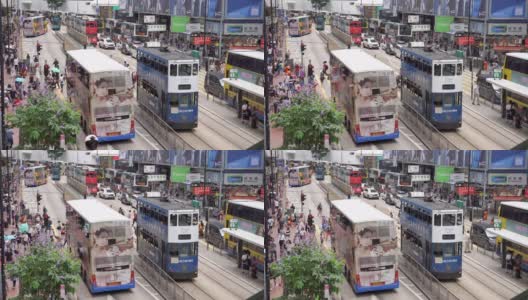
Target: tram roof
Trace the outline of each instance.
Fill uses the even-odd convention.
[[[332,51],[331,50],[332,55],[336,57],[342,63],[353,73],[359,73],[381,71],[389,71],[394,72],[391,68],[379,60],[360,49],[341,49]]]
[[[120,214],[116,211],[95,199],[82,199],[80,200],[71,200],[67,202],[73,209],[87,221],[92,224],[95,223],[117,221],[130,221],[130,219]]]
[[[524,52],[509,52],[511,53],[507,53],[506,56],[509,56],[522,59],[524,60],[528,60],[528,53]]]
[[[262,98],[264,97],[264,87],[255,84],[248,81],[247,81],[240,79],[222,78],[221,80],[225,83],[226,83],[244,91]]]
[[[486,81],[494,85],[500,86],[499,87],[526,97],[528,96],[528,87],[509,80],[503,79],[501,79],[487,78]]]
[[[354,223],[360,223],[380,221],[392,221],[393,219],[388,216],[377,209],[370,205],[365,203],[358,199],[347,199],[343,200],[335,200],[331,202],[333,206],[337,208],[341,213],[347,217],[347,219]]]
[[[528,202],[514,201],[505,201],[500,203],[502,204],[500,205],[507,206],[508,206],[521,209],[523,210],[527,210],[528,212]]]
[[[222,227],[222,232],[229,234],[236,238],[244,241],[259,247],[264,247],[264,237],[262,236],[257,235],[247,231],[239,229],[223,228]]]
[[[192,205],[191,201],[190,200],[186,200],[174,199],[167,201],[163,201],[159,198],[152,198],[140,197],[139,196],[138,201],[145,202],[160,209],[165,211],[174,210],[191,210],[195,209]]]
[[[426,59],[431,60],[462,60],[462,59],[455,56],[454,55],[443,52],[437,51],[426,51],[422,48],[413,48],[405,47],[401,49],[409,52],[414,53]]]
[[[426,210],[429,211],[450,210],[463,210],[452,204],[444,202],[435,202],[425,201],[424,198],[418,197],[412,197],[414,198],[407,197],[403,197],[402,200],[413,203],[414,204],[421,207]]]
[[[166,60],[185,60],[198,61],[198,59],[193,57],[187,53],[171,49],[170,48],[168,52],[162,51],[161,52],[160,48],[153,48],[141,47],[137,50],[144,52],[152,54],[159,57],[160,58]]]
[[[528,247],[528,237],[506,229],[499,229],[490,228],[486,229],[486,231],[492,234],[502,237],[502,238],[520,245],[524,247]]]
[[[67,52],[72,58],[76,61],[88,72],[92,74],[95,73],[107,72],[116,71],[130,71],[125,66],[120,64],[116,61],[103,53],[95,49],[82,49],[78,50],[71,50]]]
[[[229,200],[229,203],[237,204],[239,205],[257,209],[262,210],[264,210],[264,202],[262,201],[253,200],[241,199],[236,199],[232,200]]]

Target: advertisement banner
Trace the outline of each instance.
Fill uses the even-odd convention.
[[[263,24],[224,24],[224,34],[227,35],[254,35],[261,36],[263,33]]]
[[[467,46],[469,44],[473,45],[475,44],[475,40],[473,36],[467,37],[469,36],[460,36],[462,37],[458,37],[456,40],[457,45],[462,46]]]
[[[526,0],[490,0],[490,11],[489,18],[521,18],[525,17],[526,9]]]
[[[166,31],[166,25],[164,24],[153,24],[151,25],[147,25],[147,32],[161,32]]]
[[[450,32],[450,26],[454,21],[454,17],[450,16],[436,16],[435,19],[435,29],[434,27],[435,32]]]
[[[212,188],[209,186],[203,187],[205,186],[196,186],[198,187],[193,187],[193,193],[195,196],[212,195],[213,195]]]
[[[207,168],[215,168],[217,169],[222,167],[223,159],[223,151],[221,150],[211,150],[207,152]]]
[[[525,173],[489,173],[488,176],[488,184],[491,185],[523,185],[523,186],[527,184],[527,174]]]
[[[494,201],[519,201],[523,199],[523,191],[524,187],[518,186],[511,186],[501,185],[503,186],[498,186],[490,187],[488,191],[488,194],[492,197]]]
[[[203,176],[199,173],[190,173],[186,175],[186,178],[187,182],[193,183],[197,183],[202,181]]]
[[[527,152],[524,150],[495,150],[493,151],[489,151],[490,155],[490,162],[489,169],[522,169],[526,168],[526,156]]]
[[[414,24],[419,23],[419,16],[417,15],[408,15],[408,23],[410,24]]]
[[[412,175],[411,177],[411,181],[414,182],[426,182],[431,180],[431,178],[429,174],[419,174],[417,175]]]
[[[190,24],[186,24],[186,32],[189,33],[198,32],[202,31],[201,29],[201,25],[198,23],[188,23]]]
[[[425,32],[430,31],[430,25],[428,24],[414,24],[416,25],[411,25],[411,32]]]
[[[472,6],[471,13],[472,17],[480,18],[484,18],[486,15],[486,4],[487,0],[472,0]]]
[[[227,0],[226,7],[226,18],[241,19],[258,19],[263,18],[263,0]]]
[[[143,173],[147,174],[150,173],[155,173],[155,166],[153,165],[145,165],[144,168]]]
[[[221,18],[222,16],[222,1],[224,0],[209,0],[208,7],[207,16],[210,18]]]
[[[527,34],[527,24],[525,23],[491,23],[489,24],[488,25],[488,34],[491,35],[514,35],[523,36]]]
[[[171,26],[170,31],[174,33],[179,32],[184,33],[182,32],[186,32],[186,26],[190,21],[190,17],[188,16],[172,16],[171,19]]]
[[[263,152],[260,150],[229,150],[224,152],[226,156],[225,167],[227,169],[263,169]]]
[[[255,173],[225,173],[224,176],[224,184],[227,185],[262,185],[263,183],[263,174]]]
[[[454,174],[454,167],[448,166],[436,166],[435,169],[435,176],[434,181],[438,183],[449,183],[451,179],[450,177],[453,172]]]
[[[474,186],[461,186],[456,188],[456,191],[459,196],[474,195],[476,194],[476,190]]]
[[[468,24],[460,23],[452,23],[450,26],[450,32],[456,33],[457,32],[467,32],[468,30]]]
[[[166,175],[164,174],[155,174],[153,175],[147,175],[147,182],[162,182],[166,181]]]
[[[409,165],[408,168],[408,173],[419,173],[420,169],[420,166],[418,165]]]
[[[185,183],[187,178],[187,174],[190,173],[190,167],[182,166],[171,166],[171,172],[170,181],[174,183]]]
[[[453,183],[465,182],[466,176],[464,173],[452,173],[450,176],[450,182]]]
[[[487,164],[487,160],[488,154],[487,156],[488,151],[478,150],[471,150],[471,168],[486,168]]]
[[[144,23],[147,24],[151,24],[155,23],[155,15],[145,15],[144,18]]]

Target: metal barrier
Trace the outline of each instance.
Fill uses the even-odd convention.
[[[399,256],[399,267],[411,280],[422,292],[425,295],[432,300],[455,300],[460,299],[451,292],[429,272],[422,266],[410,257],[403,254]]]
[[[175,281],[161,269],[154,264],[147,262],[139,256],[137,254],[134,258],[135,268],[165,299],[170,300],[193,300],[195,299],[190,293],[186,291]]]
[[[165,149],[186,150],[193,150],[194,148],[183,140],[174,129],[167,125],[165,121],[158,116],[154,114],[149,111],[136,106],[135,109],[135,120],[139,122]]]
[[[404,122],[409,129],[430,149],[459,149],[453,144],[439,131],[433,125],[417,112],[413,109],[407,106],[402,105],[399,111],[399,117],[400,121]]]
[[[320,32],[320,36],[327,44],[327,49],[328,51],[332,51],[338,49],[342,49],[344,48],[340,46],[338,42],[337,43],[334,37],[331,37],[326,34],[328,33],[323,32]]]

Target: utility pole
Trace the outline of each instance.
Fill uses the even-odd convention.
[[[203,150],[201,151],[205,151],[203,169],[204,167],[204,178],[202,188],[203,186],[203,202],[202,204],[203,210],[205,213],[206,221],[209,221],[208,210],[206,210],[207,202],[206,184],[207,166],[207,161],[208,163],[207,156],[208,152],[207,150]]]
[[[206,13],[204,19],[204,25],[203,38],[204,36],[203,45],[203,57],[205,65],[205,69],[207,73],[209,70],[209,64],[207,60],[207,45],[206,40],[207,22],[207,15],[209,3],[209,1],[206,1],[206,10],[205,8]]]
[[[2,237],[0,240],[1,277],[2,300],[6,300],[7,295],[6,292],[5,264],[5,240],[3,237],[5,236],[4,229],[5,228],[4,223],[4,179],[2,175],[3,171],[3,167],[1,166],[2,160],[2,154],[0,150],[0,236]],[[2,54],[2,80],[3,78],[3,44],[1,48]],[[3,80],[2,82],[2,95],[3,93]],[[2,21],[0,16],[0,25]],[[1,2],[0,4],[0,12],[1,10]],[[2,108],[4,107],[2,103]],[[1,32],[1,26],[0,29]],[[3,94],[2,97],[3,100]]]
[[[473,70],[473,66],[472,47],[470,42],[471,32],[471,8],[468,13],[468,35],[467,33],[468,39],[467,43],[468,47],[468,57],[470,60],[471,81],[471,99],[473,102],[473,96],[474,98],[473,91],[473,74],[474,76]],[[472,6],[473,1],[471,0],[470,1],[470,9]],[[469,189],[468,187],[468,191],[469,193]]]

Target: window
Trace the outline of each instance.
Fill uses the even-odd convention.
[[[179,76],[191,76],[191,65],[189,64],[180,64],[178,68],[178,72]]]
[[[178,214],[174,213],[170,215],[170,225],[173,226],[178,226],[177,221],[177,215]]]
[[[435,64],[434,67],[434,76],[441,76],[441,65],[439,64]]]
[[[444,64],[443,66],[443,70],[442,75],[445,76],[454,76],[455,74],[455,65],[453,64]]]
[[[455,255],[456,249],[455,251],[456,245],[456,243],[445,243],[443,248],[443,256],[446,257],[450,257]]]
[[[434,106],[437,107],[441,107],[442,105],[442,94],[434,94],[433,96]]]
[[[524,74],[528,74],[528,60],[524,60],[520,58],[509,56],[507,56],[505,66],[505,68],[510,69],[513,71],[518,72]]]
[[[448,93],[444,94],[443,104],[448,107],[453,106],[455,103],[456,102],[455,99],[456,94],[452,93]]]
[[[443,217],[443,222],[442,226],[454,226],[455,224],[455,214],[444,214]]]
[[[439,214],[435,214],[434,217],[434,226],[441,226],[441,215]]]
[[[442,257],[443,253],[442,244],[438,243],[434,244],[432,245],[434,245],[433,249],[433,253],[435,257]]]
[[[191,214],[179,214],[178,219],[179,220],[178,224],[180,224],[177,226],[190,226],[192,221],[191,218]]]
[[[462,66],[462,65],[463,64],[459,63],[457,65],[457,75],[462,75],[462,69],[463,71]]]
[[[192,225],[198,225],[199,220],[199,216],[198,213],[193,213],[193,221]]]
[[[458,213],[457,216],[457,225],[462,225],[463,223],[462,213]]]
[[[176,64],[171,64],[170,67],[170,76],[178,76],[178,65]]]
[[[193,64],[193,76],[194,76],[198,75],[199,65],[197,64]]]

